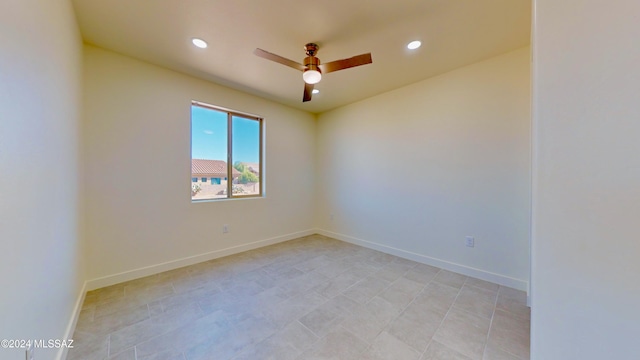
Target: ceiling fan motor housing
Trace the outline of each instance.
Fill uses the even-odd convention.
[[[313,43],[307,43],[305,46],[305,53],[309,56],[315,56],[315,55],[319,49],[319,47],[317,44]]]
[[[320,72],[320,68],[319,67],[320,63],[320,59],[314,56],[309,56],[304,59],[304,64],[308,71],[309,70],[315,70]]]

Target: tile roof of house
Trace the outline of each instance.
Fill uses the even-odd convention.
[[[221,177],[226,177],[227,169],[227,162],[220,160],[192,159],[192,175],[221,175]],[[241,174],[234,168],[232,168],[232,172],[234,178]]]

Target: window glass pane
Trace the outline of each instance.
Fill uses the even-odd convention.
[[[232,116],[232,160],[233,170],[233,196],[254,195],[260,194],[260,173],[261,169],[260,162],[260,121],[236,116]]]
[[[227,176],[227,158],[228,148],[227,113],[211,109],[193,105],[191,109],[192,111],[192,124],[191,128],[192,134],[192,178],[200,178],[202,181],[196,184],[192,184],[192,200],[199,200],[223,198],[228,198],[226,190],[227,186],[225,181],[218,184],[211,182],[207,183],[207,178],[211,177],[218,178],[223,178]]]

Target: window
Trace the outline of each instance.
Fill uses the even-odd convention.
[[[192,180],[193,183],[196,183],[197,181],[197,177],[193,177]]]
[[[262,196],[262,147],[263,118],[228,110],[197,102],[192,102],[191,113],[191,126],[192,180],[201,178],[201,183],[196,186],[192,186],[192,201]]]

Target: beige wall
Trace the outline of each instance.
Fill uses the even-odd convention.
[[[532,359],[558,360],[571,359],[638,359],[640,355],[640,311],[637,306],[640,295],[640,238],[638,234],[640,215],[640,30],[639,21],[640,1],[570,1],[536,0],[533,45],[534,180],[533,186],[532,283]]]
[[[86,46],[84,52],[85,127],[83,135],[86,172],[86,220],[90,287],[101,286],[247,248],[304,234],[313,228],[315,136],[315,117],[307,113],[94,47]],[[192,99],[199,101],[265,117],[265,198],[192,203],[190,195],[191,179],[190,136],[190,108]],[[229,224],[230,233],[222,235],[223,224]],[[151,183],[140,179],[155,179]]]
[[[81,113],[82,44],[70,2],[66,0],[5,0],[0,3],[0,339],[66,339],[75,304],[80,295],[84,275],[81,262],[79,189],[81,185],[79,163],[79,132]],[[0,360],[25,360],[25,350],[0,349]],[[35,360],[56,359],[57,349],[36,349]]]
[[[530,112],[529,48],[524,48],[322,114],[318,118],[317,199],[317,225],[325,234],[522,289],[527,289],[529,273]],[[465,236],[475,236],[476,248],[465,247]]]

